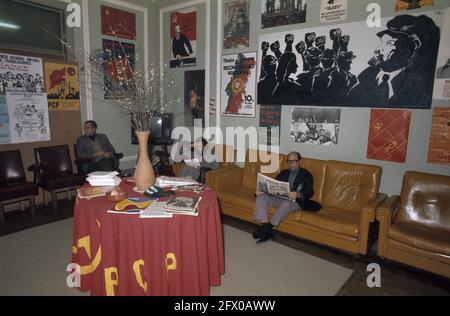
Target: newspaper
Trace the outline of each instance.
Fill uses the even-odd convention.
[[[152,204],[143,210],[139,217],[142,218],[171,218],[173,215],[164,211],[163,208],[166,204],[166,202],[153,202]]]
[[[201,165],[198,159],[199,158],[196,158],[192,159],[188,159],[184,160],[184,161],[186,165],[197,169],[201,167]]]
[[[188,177],[175,177],[161,176],[156,179],[156,181],[155,185],[156,185],[162,188],[169,187],[174,187],[188,185],[196,185],[199,183],[198,182]]]
[[[276,196],[285,199],[292,200],[288,197],[288,193],[290,192],[290,187],[288,182],[285,182],[279,181],[264,175],[260,173],[258,173],[257,183],[257,187],[258,191],[263,192],[267,194]]]

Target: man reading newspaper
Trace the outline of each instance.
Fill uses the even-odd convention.
[[[253,236],[259,242],[264,242],[274,237],[272,228],[279,225],[281,221],[291,213],[300,209],[303,210],[316,211],[320,209],[320,204],[309,199],[314,195],[313,184],[313,177],[306,169],[300,168],[301,162],[301,155],[297,152],[292,152],[288,154],[287,161],[289,168],[281,171],[277,176],[276,180],[288,183],[289,187],[288,193],[279,183],[267,181],[258,184],[256,204],[253,216],[254,220],[262,224],[261,228],[254,232]],[[270,207],[276,207],[277,210],[269,223],[268,216],[268,211]],[[261,189],[269,193],[260,192]]]

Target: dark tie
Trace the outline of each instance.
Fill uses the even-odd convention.
[[[380,98],[381,98],[384,100],[388,100],[389,98],[389,84],[388,84],[390,77],[388,74],[384,74],[382,77],[382,81],[378,86]]]

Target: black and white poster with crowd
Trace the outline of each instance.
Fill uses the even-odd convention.
[[[334,146],[338,145],[339,137],[339,132],[341,117],[341,109],[322,108],[293,107],[292,114],[290,134],[291,141],[299,143],[311,144],[325,146]]]
[[[443,14],[442,9],[381,19],[381,27],[369,27],[365,21],[308,29],[287,31],[260,35],[258,62],[259,67],[258,104],[299,105],[334,105],[354,107],[411,108],[429,109],[431,106],[433,87]]]
[[[43,71],[43,63],[41,58],[9,54],[0,53],[0,94],[4,94],[7,92],[19,92],[17,91],[32,93],[45,93]]]

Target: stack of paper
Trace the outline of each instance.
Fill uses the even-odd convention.
[[[95,172],[89,173],[87,179],[86,179],[91,185],[92,186],[114,186],[120,184],[121,180],[118,176],[117,178],[118,172],[116,171],[97,171]]]
[[[194,185],[199,183],[197,182],[191,178],[187,177],[186,178],[178,177],[173,177],[161,176],[156,179],[156,185],[163,188],[166,187],[174,187],[188,185]]]

